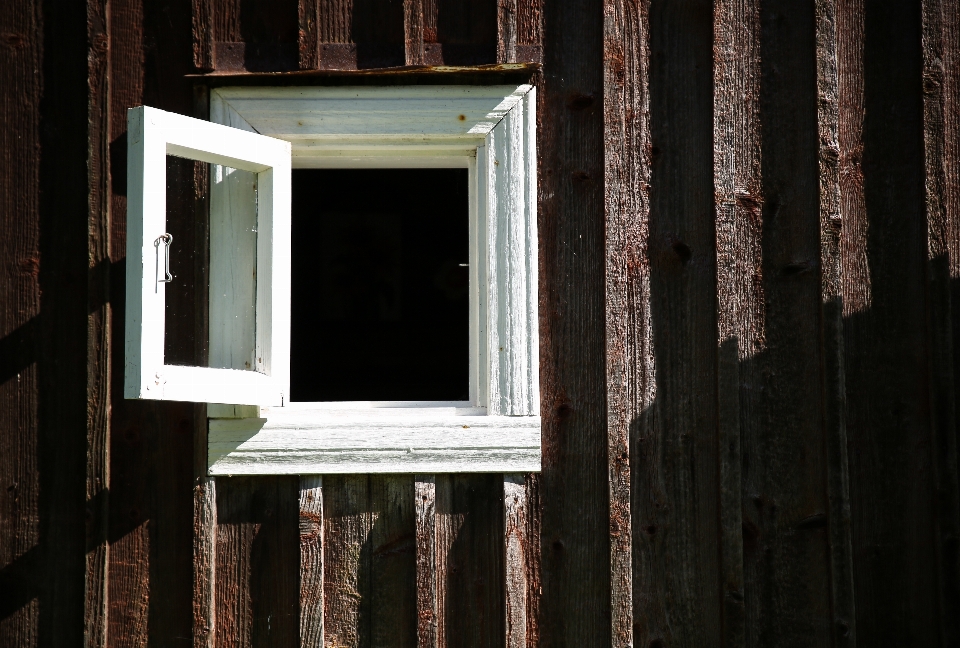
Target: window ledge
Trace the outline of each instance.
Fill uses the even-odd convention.
[[[540,472],[541,420],[539,416],[487,416],[485,408],[462,407],[460,403],[436,403],[423,408],[416,403],[306,403],[264,411],[266,418],[209,419],[209,475],[380,473],[518,472]]]

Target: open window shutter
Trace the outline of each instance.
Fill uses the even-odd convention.
[[[128,110],[128,211],[125,364],[125,398],[168,400],[265,406],[283,404],[289,397],[290,225],[291,148],[289,142],[144,106]],[[166,155],[216,164],[217,173],[232,169],[256,173],[256,191],[250,194],[256,209],[255,272],[236,279],[239,293],[255,296],[255,323],[236,324],[253,330],[253,362],[249,369],[169,365],[164,362],[165,310],[164,256],[166,252]],[[227,247],[229,241],[219,239],[249,238],[249,232],[231,232],[229,212],[224,226],[211,231],[211,254]],[[231,300],[220,295],[219,301],[211,301],[218,322],[231,322]],[[198,251],[178,248],[174,240],[171,254],[194,254]],[[250,228],[247,218],[237,218],[235,228]],[[221,329],[217,335],[232,333]],[[241,207],[249,213],[251,205]]]

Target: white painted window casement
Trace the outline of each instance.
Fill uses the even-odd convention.
[[[540,470],[540,418],[537,297],[535,90],[527,86],[247,87],[211,89],[209,123],[144,107],[129,111],[127,314],[125,396],[131,398],[208,402],[209,470],[211,475],[395,472],[528,472]],[[290,325],[290,168],[467,168],[470,219],[469,400],[461,402],[290,402],[289,393]],[[165,160],[166,154],[213,163],[210,176],[209,368],[164,365],[164,285],[163,281]],[[234,169],[249,172],[241,182]]]

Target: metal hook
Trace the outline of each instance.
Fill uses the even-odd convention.
[[[154,243],[157,252],[156,261],[155,272],[157,279],[157,284],[162,283],[167,283],[172,282],[173,276],[170,271],[170,248],[173,239],[172,235],[168,233],[164,233],[157,238]],[[165,246],[165,251],[164,278],[160,278],[159,261],[160,252],[159,247],[162,242]],[[155,292],[158,292],[158,286],[155,286]]]

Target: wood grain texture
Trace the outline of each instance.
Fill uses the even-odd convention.
[[[496,63],[513,63],[517,61],[517,0],[497,0],[497,40]]]
[[[848,85],[841,84],[841,101],[861,102],[862,144],[861,162],[866,230],[854,254],[866,259],[869,270],[870,300],[867,308],[844,318],[844,333],[853,543],[858,643],[865,646],[880,642],[937,645],[940,640],[938,573],[934,534],[936,516],[930,436],[931,432],[925,291],[927,239],[924,184],[922,17],[920,1],[889,4],[865,0],[861,14],[842,17],[845,25],[861,23],[863,32],[849,31],[847,37],[862,35],[862,74]],[[844,285],[865,285],[869,278],[855,265],[845,268]],[[841,112],[841,133],[848,127]]]
[[[524,549],[526,592],[526,630],[526,648],[535,648],[541,645],[540,604],[542,593],[541,550],[541,516],[542,504],[540,500],[540,474],[525,474],[524,479],[524,509],[523,518],[525,523],[524,536]]]
[[[416,546],[417,623],[418,648],[434,648],[438,646],[437,569],[436,492],[436,478],[432,475],[416,475],[415,480]]]
[[[438,645],[442,647],[491,648],[503,646],[505,634],[504,617],[505,604],[504,595],[504,539],[503,478],[501,474],[473,475],[454,475],[436,475],[436,517]]]
[[[41,121],[37,107],[41,97],[42,31],[40,2],[13,2],[0,5],[0,34],[3,63],[0,67],[0,85],[7,89],[0,98],[0,295],[0,492],[0,645],[31,646],[39,644],[41,613],[39,596],[46,577],[40,557],[41,504],[39,466],[45,453],[39,429],[39,376],[41,296],[40,273],[40,161],[38,153]]]
[[[302,476],[300,480],[299,511],[300,555],[300,648],[323,648],[324,644],[324,553],[323,481],[321,476]]]
[[[821,375],[828,501],[832,633],[835,646],[856,646],[856,619],[851,528],[848,444],[845,419],[846,405],[843,342],[843,255],[844,215],[841,210],[840,148],[839,139],[840,105],[837,17],[838,3],[833,0],[819,0],[816,4],[816,41],[819,156],[821,303],[822,351]]]
[[[871,273],[867,257],[867,221],[864,191],[863,160],[864,90],[864,0],[848,0],[837,4],[838,113],[838,139],[840,150],[841,211],[843,215],[843,232],[841,238],[841,254],[844,278],[852,279],[843,281],[843,312],[845,317],[869,308],[871,303]]]
[[[950,226],[947,209],[947,137],[945,48],[959,48],[957,42],[947,44],[947,24],[954,16],[943,10],[953,7],[937,0],[925,0],[922,4],[923,96],[925,203],[927,229],[927,261],[926,276],[930,386],[930,417],[933,483],[935,490],[935,538],[939,595],[940,645],[960,645],[960,619],[955,612],[960,608],[960,507],[958,485],[956,395],[950,277]]]
[[[630,433],[632,425],[652,406],[656,396],[656,367],[653,350],[649,249],[651,154],[649,75],[649,2],[629,3],[612,0],[604,4],[604,104],[606,260],[607,449],[610,517],[611,645],[616,648],[634,645],[633,588],[634,582],[631,501]]]
[[[403,0],[404,16],[404,37],[405,65],[424,65],[424,23],[423,0]]]
[[[193,67],[202,70],[213,70],[215,66],[214,55],[215,47],[214,43],[215,35],[214,17],[215,5],[215,0],[192,0],[192,28],[193,50]]]
[[[517,3],[516,29],[517,34],[516,61],[521,62],[532,62],[541,63],[543,59],[543,0],[523,0]]]
[[[335,647],[378,646],[417,646],[416,573],[416,526],[414,504],[414,482],[412,476],[384,476],[352,475],[324,477],[325,570],[324,581],[325,614],[324,621],[326,646]]]
[[[299,576],[300,568],[298,496],[300,479],[294,477],[218,479],[217,484],[217,609],[216,646],[246,646],[263,645],[296,647],[300,645],[299,603],[300,599]]]
[[[193,648],[214,648],[216,633],[216,578],[217,534],[216,480],[199,477],[194,487],[194,521],[193,536],[194,548],[193,559],[194,579],[193,602]]]
[[[528,512],[527,493],[524,476],[520,474],[507,474],[503,476],[504,519],[505,643],[506,648],[527,648],[527,594],[529,586],[527,579],[529,570],[527,562],[528,554],[526,546],[528,541],[526,516]]]
[[[721,628],[719,556],[717,402],[712,396],[717,390],[716,345],[716,259],[713,212],[713,3],[708,0],[668,4],[652,2],[649,19],[650,31],[649,97],[651,142],[649,245],[652,352],[656,367],[656,399],[629,422],[634,558],[634,645],[714,646]]]
[[[299,31],[298,35],[299,55],[299,69],[304,70],[318,69],[320,64],[320,0],[298,0],[298,19]]]
[[[437,619],[437,559],[436,526],[436,478],[432,475],[416,475],[414,486],[414,505],[416,517],[416,587],[417,609],[417,648],[438,648]]]
[[[90,646],[106,646],[108,637],[108,562],[109,467],[110,339],[110,240],[111,224],[109,184],[109,143],[110,125],[108,7],[106,0],[87,2],[88,83],[88,146],[87,169],[89,188],[88,198],[87,375],[87,426],[86,549],[85,642]]]
[[[763,350],[765,334],[761,268],[761,207],[760,146],[758,108],[760,73],[760,24],[758,3],[721,0],[714,7],[714,171],[717,254],[718,352],[717,368],[718,428],[720,455],[720,556],[723,644],[730,646],[745,646],[745,591],[743,558],[742,455],[740,385],[740,362]]]
[[[601,333],[605,326],[604,287],[605,254],[603,213],[604,133],[602,96],[603,84],[603,4],[553,3],[544,13],[544,63],[542,84],[538,89],[540,111],[538,124],[540,269],[541,409],[543,420],[543,472],[541,478],[542,597],[540,603],[540,642],[546,645],[610,645],[610,570],[606,412],[605,344]]]
[[[648,82],[609,81],[603,3],[516,2],[516,57],[525,61],[541,43],[545,67],[540,83],[539,218],[544,472],[509,484],[522,507],[508,505],[502,476],[441,476],[435,480],[434,549],[414,549],[426,534],[428,509],[414,497],[423,477],[336,477],[338,492],[324,491],[325,531],[336,531],[335,602],[305,595],[300,477],[235,479],[218,502],[194,480],[206,467],[205,413],[193,405],[135,403],[122,400],[123,258],[126,231],[125,108],[143,103],[191,115],[191,72],[219,60],[244,70],[299,67],[298,12],[293,2],[113,0],[75,5],[14,0],[0,7],[0,151],[0,493],[0,645],[127,645],[211,644],[198,630],[220,613],[214,644],[296,645],[320,619],[303,604],[326,607],[346,645],[421,645],[418,559],[433,555],[437,644],[499,645],[520,637],[513,613],[525,588],[525,645],[606,645],[612,639],[609,432],[616,392],[643,384],[609,382],[606,326],[617,292],[606,292],[610,247],[608,165],[647,180],[648,219],[622,219],[631,232],[646,227],[647,296],[621,309],[628,331],[649,318],[650,359],[626,364],[629,373],[653,372],[657,393],[627,429],[634,646],[783,645],[948,645],[957,638],[956,398],[960,336],[960,125],[960,11],[955,0],[764,2],[691,0],[649,4]],[[318,49],[317,67],[361,67],[374,61],[405,62],[402,2],[390,2],[381,25],[371,3],[317,0],[317,46],[343,45],[343,60]],[[423,0],[424,61],[496,60],[500,4]],[[174,220],[189,248],[203,249],[203,174],[187,164],[173,171]],[[634,101],[614,106],[626,131],[649,119],[649,148],[633,150],[604,142],[616,83]],[[202,323],[174,334],[183,357],[201,358],[207,337]],[[506,588],[507,564],[520,564],[520,512],[525,530],[523,585]],[[186,318],[201,321],[196,294],[186,294]],[[183,280],[203,286],[201,255]],[[211,552],[214,514],[225,529]],[[194,6],[211,12],[198,29]],[[623,3],[624,16],[645,7]]]

